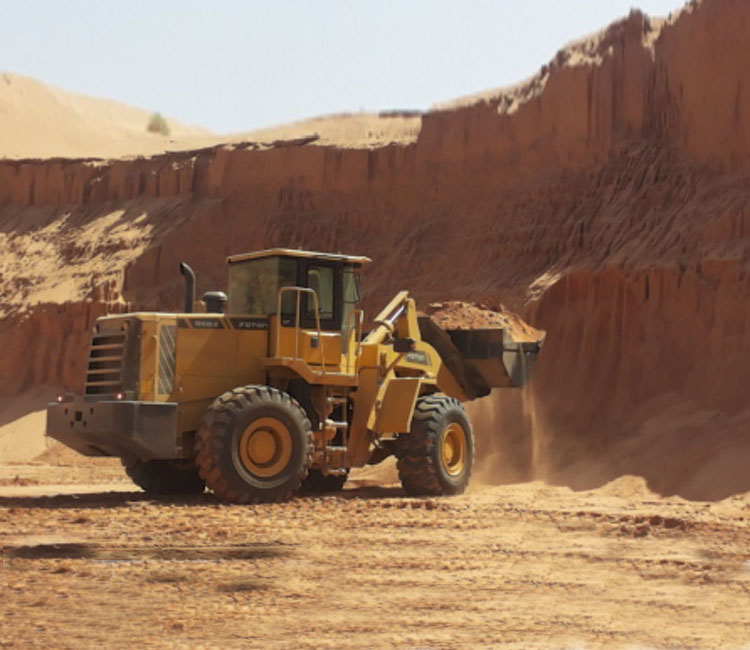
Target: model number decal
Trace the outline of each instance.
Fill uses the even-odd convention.
[[[195,329],[220,329],[224,327],[222,321],[217,319],[202,319],[191,319],[190,321]]]

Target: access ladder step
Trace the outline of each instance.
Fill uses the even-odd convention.
[[[344,421],[338,421],[326,419],[325,424],[327,428],[344,429],[348,429],[348,422]]]

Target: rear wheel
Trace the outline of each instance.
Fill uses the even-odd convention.
[[[413,418],[410,433],[400,435],[397,442],[398,471],[404,490],[410,495],[452,495],[462,493],[468,484],[472,473],[474,449],[474,437],[469,419],[462,405],[456,399],[441,395],[429,395],[418,398]]]
[[[300,486],[307,475],[312,458],[312,434],[309,420],[299,403],[286,393],[268,386],[245,386],[227,392],[215,400],[205,415],[196,439],[196,464],[207,486],[222,500],[240,503],[272,502],[289,499]]]
[[[125,471],[134,483],[148,493],[161,495],[200,494],[205,490],[205,484],[194,464],[190,461],[172,460],[156,460],[146,461],[121,459]]]

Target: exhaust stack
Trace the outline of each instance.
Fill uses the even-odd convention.
[[[195,295],[195,274],[191,267],[186,262],[180,262],[179,267],[180,273],[184,276],[185,280],[184,313],[191,313],[194,311]]]

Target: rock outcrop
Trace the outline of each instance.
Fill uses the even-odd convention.
[[[535,380],[523,397],[499,395],[477,408],[487,457],[484,478],[506,480],[537,476],[583,488],[625,472],[643,474],[660,490],[713,498],[750,488],[746,471],[711,486],[710,473],[748,456],[748,407],[743,388],[749,385],[750,305],[748,239],[750,216],[750,5],[743,0],[702,0],[662,23],[636,12],[597,35],[567,47],[526,84],[426,113],[416,142],[350,149],[305,141],[269,144],[245,143],[127,161],[73,160],[0,161],[0,242],[3,252],[0,341],[7,352],[0,377],[0,391],[8,397],[42,381],[79,389],[86,337],[79,335],[106,308],[178,308],[181,287],[176,263],[184,259],[197,268],[200,290],[224,287],[226,254],[278,245],[367,254],[376,261],[365,271],[366,307],[370,313],[399,289],[408,287],[419,301],[474,300],[517,308],[549,333]],[[507,437],[501,424],[524,433]]]

